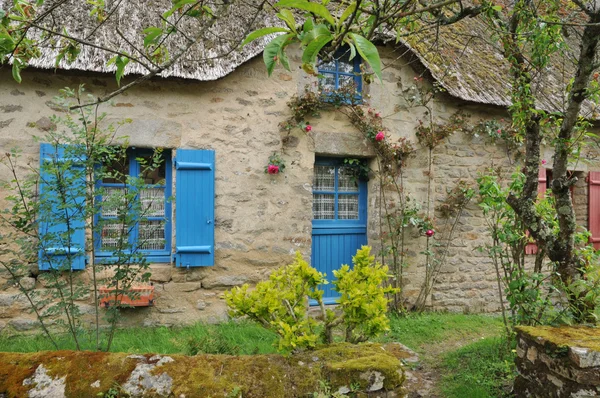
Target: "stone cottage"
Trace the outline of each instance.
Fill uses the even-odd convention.
[[[160,231],[146,249],[156,293],[155,306],[128,310],[126,320],[130,325],[171,325],[200,321],[216,322],[227,317],[223,292],[231,287],[264,280],[275,267],[289,263],[297,250],[328,276],[342,263],[348,263],[359,245],[369,244],[378,252],[381,247],[381,192],[377,179],[357,182],[350,177],[343,159],[364,159],[372,169],[378,168],[372,144],[339,112],[332,108],[309,120],[312,129],[282,131],[280,124],[291,115],[287,102],[319,82],[302,71],[298,51],[291,50],[292,73],[278,67],[269,78],[260,55],[266,41],[258,41],[224,58],[207,62],[185,57],[167,72],[121,94],[100,108],[108,114],[108,122],[132,119],[118,133],[128,136],[132,154],[128,161],[129,170],[134,170],[145,149],[164,147],[164,164],[150,182],[165,181],[164,186],[153,193],[151,201],[163,204],[156,216]],[[469,183],[491,167],[515,168],[505,147],[459,129],[430,152],[416,143],[415,131],[422,121],[431,118],[436,123],[445,123],[459,110],[472,122],[506,118],[509,101],[507,67],[498,51],[480,39],[464,44],[453,32],[466,30],[484,35],[484,23],[472,17],[450,28],[441,29],[442,53],[432,53],[433,37],[415,37],[397,45],[382,36],[378,46],[384,68],[382,82],[365,83],[355,73],[356,63],[343,58],[321,66],[327,85],[337,85],[345,79],[356,80],[363,102],[380,114],[393,142],[403,137],[415,142],[416,156],[408,160],[404,172],[404,186],[423,212],[429,208],[435,224],[435,209],[461,179]],[[92,48],[84,48],[78,60],[55,69],[53,54],[44,52],[23,74],[22,84],[15,83],[8,68],[0,68],[0,147],[3,152],[18,146],[34,166],[49,148],[33,139],[54,127],[49,116],[64,111],[51,100],[61,88],[84,84],[88,92],[97,97],[117,89],[112,70],[105,69],[103,58]],[[488,237],[484,220],[475,200],[467,206],[448,245],[448,253],[427,302],[435,310],[479,312],[498,311],[496,276],[489,258],[476,250]],[[600,170],[600,163],[579,162],[572,170],[582,177],[574,189],[574,201],[580,225],[592,227],[595,241],[600,241],[599,176],[588,180],[589,171]],[[16,289],[5,285],[0,272],[0,329],[28,330],[36,325]],[[414,228],[407,238],[408,256],[403,289],[409,302],[414,301],[423,283],[425,237]],[[125,36],[132,37],[147,25],[143,18],[123,14],[117,18]],[[287,164],[284,173],[264,173],[271,154],[278,152]],[[417,96],[436,85],[442,88],[426,106],[418,106]],[[29,278],[33,289],[45,288],[35,278],[46,266],[40,261]],[[118,40],[110,37],[110,27],[103,27],[93,37],[98,40]],[[76,272],[85,282],[91,275],[84,261]],[[550,110],[555,106],[549,82],[547,102],[539,105]],[[560,71],[549,71],[547,82],[557,81]],[[90,310],[91,297],[80,301],[83,311]],[[0,168],[0,180],[11,179],[6,168]],[[133,64],[126,71],[133,76],[142,71]],[[211,48],[202,49],[193,55],[210,55]],[[0,194],[1,207],[7,207],[4,192]],[[551,152],[545,152],[546,159],[550,168]],[[243,9],[232,16],[243,19]],[[143,225],[135,233],[145,234]],[[104,246],[110,247],[109,233]]]

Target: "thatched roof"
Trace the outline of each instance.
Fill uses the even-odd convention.
[[[452,96],[468,101],[505,106],[510,104],[509,88],[511,84],[508,64],[503,58],[498,43],[491,42],[492,35],[479,17],[465,19],[455,24],[432,31],[425,31],[407,37],[402,43],[412,51],[431,74]],[[234,0],[225,17],[210,27],[189,23],[181,29],[184,34],[190,37],[202,32],[205,39],[196,44],[179,62],[159,75],[199,80],[213,80],[223,77],[235,70],[238,66],[261,53],[268,39],[258,40],[240,49],[233,46],[250,30],[274,24],[275,20],[262,14],[255,20],[257,0]],[[134,54],[132,46],[141,47],[143,38],[140,32],[148,26],[161,26],[160,15],[173,4],[170,0],[125,0],[108,21],[95,30],[98,22],[88,14],[91,6],[82,0],[69,0],[56,17],[57,26],[66,25],[68,31],[86,37],[88,41]],[[569,77],[573,75],[573,65],[559,63],[536,77],[536,88],[541,91],[539,107],[549,110],[561,110],[563,103],[562,93]],[[110,57],[105,51],[85,46],[78,59],[70,65],[63,60],[59,68],[99,72],[114,72],[114,66],[106,67],[106,60]],[[44,48],[40,58],[31,61],[32,66],[42,68],[54,68],[56,49]],[[170,54],[175,54],[184,41],[181,35],[166,42]],[[142,66],[131,62],[126,69],[126,74],[142,74],[147,72]],[[392,34],[379,37],[385,41],[390,41],[396,38]],[[105,0],[109,8],[120,0]],[[0,0],[0,8],[8,4],[11,0]],[[230,50],[228,55],[218,58],[214,57]],[[60,0],[46,0],[48,6]],[[121,32],[123,37],[119,36],[116,31]]]
[[[201,33],[203,38],[196,43],[181,59],[170,68],[159,74],[163,77],[176,77],[199,80],[216,80],[234,71],[238,66],[261,53],[268,39],[258,40],[240,49],[235,46],[251,31],[250,27],[258,25],[254,20],[259,2],[254,0],[237,1],[229,7],[226,16],[220,19],[211,27],[188,18],[186,24],[178,26],[181,33],[174,35],[165,42],[171,56],[177,54],[179,49],[187,43],[184,37],[192,38]],[[106,0],[107,10],[115,9],[105,23],[100,24],[95,16],[90,16],[91,6],[84,0],[68,0],[53,12],[53,18],[46,18],[44,24],[56,31],[61,31],[64,25],[68,33],[104,47],[121,51],[142,58],[135,49],[143,47],[143,39],[142,30],[151,26],[161,26],[161,15],[172,7],[172,0]],[[80,54],[76,61],[69,65],[64,59],[59,65],[59,69],[114,73],[115,66],[106,67],[106,61],[114,55],[106,51],[88,46],[82,46]],[[41,57],[31,60],[30,65],[37,68],[54,69],[57,50],[49,46],[42,49]],[[143,66],[130,61],[124,74],[144,74],[148,72]],[[48,9],[61,0],[46,0],[44,9]],[[14,0],[0,0],[0,8],[7,8]],[[264,13],[261,13],[261,24],[272,24],[276,21],[265,20]],[[176,13],[168,19],[172,22],[180,15]],[[220,6],[215,4],[213,10]]]
[[[511,82],[510,65],[504,58],[500,44],[493,39],[494,35],[481,17],[470,17],[448,26],[443,26],[436,30],[425,31],[406,37],[403,42],[419,59],[432,75],[452,96],[474,102],[506,106],[511,104],[510,92]],[[532,89],[537,95],[537,107],[549,111],[563,111],[566,101],[564,89],[575,72],[573,56],[580,51],[576,43],[567,43],[572,46],[566,51],[567,57],[560,60],[558,56],[551,58],[550,66],[534,75]],[[592,109],[589,103],[585,103],[582,110],[585,114]],[[588,115],[595,119],[596,115]]]

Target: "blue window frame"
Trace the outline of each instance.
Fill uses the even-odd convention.
[[[105,165],[108,169],[118,171],[117,175],[141,177],[146,182],[136,193],[136,199],[141,201],[140,207],[142,212],[140,221],[127,229],[127,233],[129,246],[145,256],[149,262],[171,262],[171,204],[170,200],[172,183],[171,156],[168,151],[163,152],[163,162],[156,169],[148,170],[142,165],[150,163],[153,155],[151,150],[132,149],[127,151],[126,158],[114,160],[110,165]],[[115,249],[119,246],[118,241],[119,237],[124,235],[122,223],[118,220],[117,207],[106,206],[101,209],[99,217],[102,221],[102,231],[96,241],[96,257],[103,261],[109,261],[113,258]],[[96,183],[104,193],[109,195],[112,191],[116,194],[124,190],[139,189],[128,184],[128,179],[119,180],[115,178],[106,177]],[[100,204],[103,197],[99,197]]]
[[[340,100],[343,102],[360,102],[362,99],[362,79],[360,66],[361,64],[361,58],[357,55],[350,61],[350,49],[346,47],[337,50],[332,60],[327,61],[319,60],[318,65],[318,71],[321,76],[319,79],[319,87],[326,97],[330,98],[331,101]],[[338,93],[340,89],[351,86],[355,89],[356,95],[354,99],[344,98],[340,98]]]
[[[343,164],[343,159],[326,159],[316,158],[313,185],[313,228],[347,228],[366,227],[367,213],[366,193],[367,187],[367,182],[358,178],[354,168]]]

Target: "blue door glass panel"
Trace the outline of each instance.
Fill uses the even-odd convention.
[[[345,166],[341,159],[335,159],[317,158],[315,165],[315,173],[313,183],[313,195],[312,248],[311,263],[318,271],[326,273],[329,282],[334,280],[333,271],[340,268],[342,264],[352,265],[352,257],[360,247],[367,244],[366,228],[367,218],[367,183],[357,178],[349,167]],[[334,304],[339,296],[331,283],[320,287],[324,290],[324,304]]]

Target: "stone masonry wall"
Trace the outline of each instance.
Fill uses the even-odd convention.
[[[517,397],[528,397],[539,398],[558,397],[587,398],[600,396],[600,348],[598,344],[598,336],[596,328],[574,327],[551,328],[547,327],[519,327],[517,337],[518,344],[516,361],[518,372],[514,385],[514,392]]]
[[[298,68],[300,60],[297,54],[290,58],[296,67],[292,73],[278,69],[268,79],[261,57],[250,61],[225,78],[210,83],[172,79],[157,79],[130,90],[101,107],[113,124],[128,117],[132,121],[122,127],[118,134],[128,136],[131,145],[138,147],[163,147],[174,151],[178,148],[208,148],[216,150],[215,249],[215,266],[180,270],[169,264],[151,264],[157,298],[155,307],[126,310],[125,323],[131,325],[173,325],[199,321],[216,322],[227,318],[223,291],[245,283],[253,284],[264,279],[276,267],[290,262],[297,249],[309,260],[311,251],[312,191],[313,167],[316,155],[367,158],[372,168],[376,168],[373,148],[341,113],[331,110],[309,120],[314,129],[308,134],[295,128],[289,137],[278,126],[290,113],[286,103],[307,85],[315,83]],[[26,70],[20,85],[12,81],[9,70],[0,70],[0,154],[19,146],[30,165],[22,164],[19,170],[23,175],[39,164],[39,144],[33,140],[52,128],[49,117],[60,111],[51,103],[59,88],[84,84],[89,93],[98,96],[116,89],[113,76],[61,72]],[[491,262],[475,249],[487,239],[484,221],[474,200],[465,210],[428,304],[434,309],[477,312],[497,310],[495,275]],[[516,167],[508,162],[506,150],[457,131],[432,153],[432,174],[428,173],[428,150],[419,147],[415,157],[409,160],[405,172],[405,186],[412,199],[427,207],[428,178],[431,182],[430,209],[434,209],[461,178],[473,182],[477,175],[491,166]],[[384,123],[391,132],[390,140],[406,137],[416,143],[415,128],[427,115],[425,107],[411,107],[406,100],[417,72],[391,47],[381,47],[381,54],[384,65],[383,82],[367,86],[364,93],[371,107],[382,113]],[[27,304],[15,288],[5,283],[4,274],[0,272],[0,331],[26,331],[35,327],[35,320],[26,310]],[[461,108],[474,120],[507,117],[501,108],[466,103],[442,94],[431,106],[435,122],[443,122]],[[412,230],[406,244],[409,249],[404,290],[410,302],[415,300],[423,280],[425,239]],[[368,207],[368,238],[376,253],[380,248],[380,194],[377,178],[369,180]],[[263,173],[268,158],[275,151],[282,151],[287,166],[284,174],[270,175]],[[32,288],[43,289],[35,265],[26,281]],[[84,313],[92,310],[91,297],[79,302]],[[11,179],[3,165],[0,169],[0,180]],[[88,284],[90,275],[88,270],[77,274]],[[585,208],[588,200],[576,199],[577,208]],[[0,194],[0,208],[6,208],[5,192]],[[435,219],[438,226],[444,221]]]

